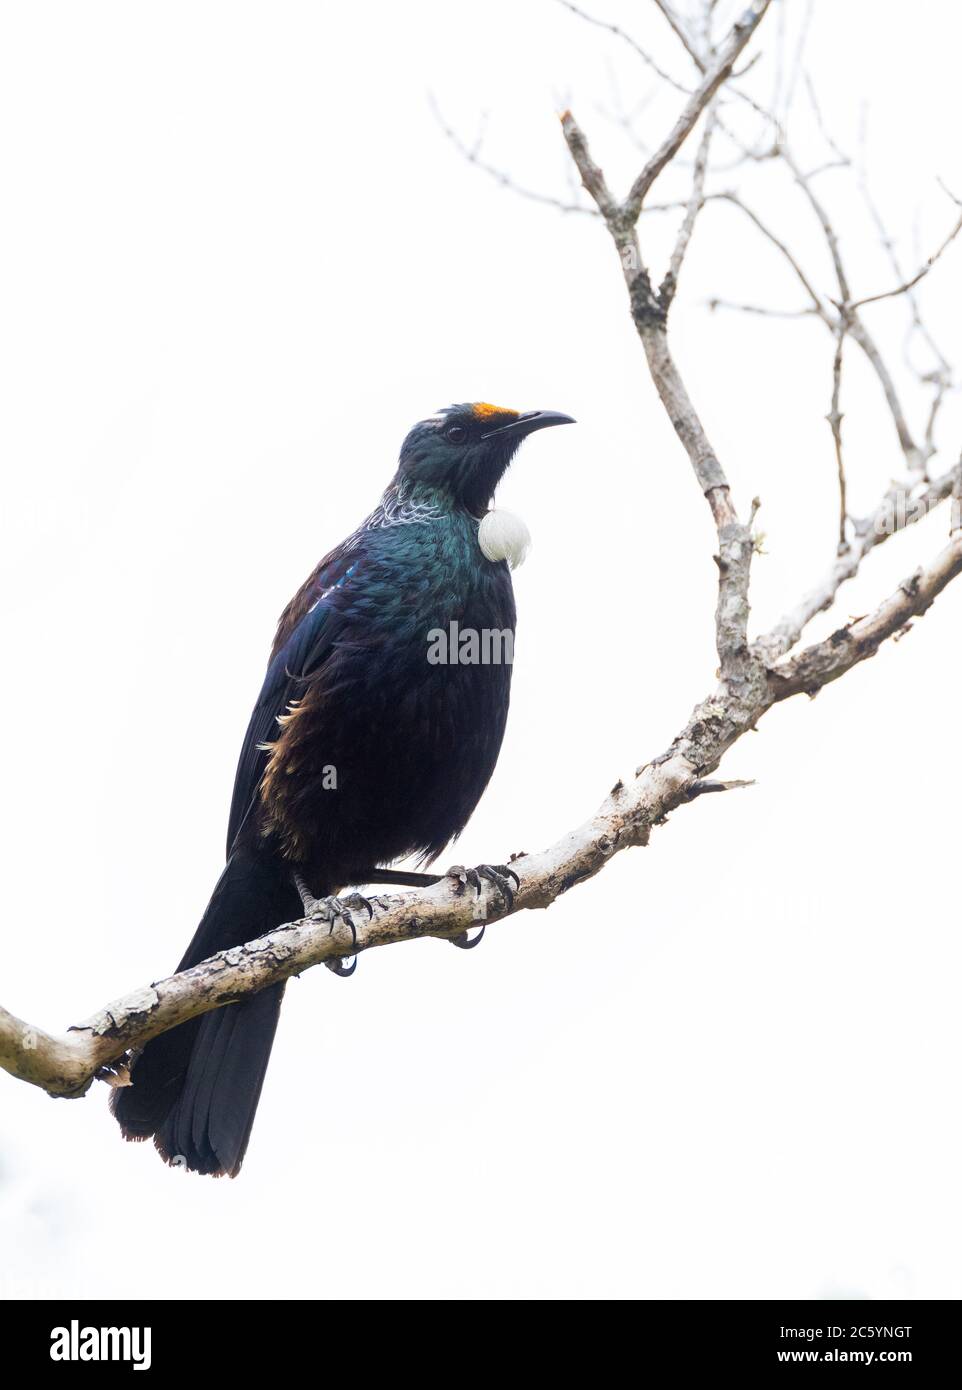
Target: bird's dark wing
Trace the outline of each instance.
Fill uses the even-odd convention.
[[[287,712],[290,701],[303,693],[305,681],[317,672],[330,653],[332,638],[332,606],[326,597],[332,590],[348,582],[357,565],[356,561],[349,565],[339,564],[319,573],[316,578],[318,596],[273,654],[259,696],[252,712],[237,766],[228,826],[227,853],[229,857],[237,835],[253,804],[268,756],[263,746],[273,741],[278,735],[277,717]]]

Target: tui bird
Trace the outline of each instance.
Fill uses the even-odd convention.
[[[494,769],[505,729],[511,674],[510,660],[462,660],[457,649],[443,661],[427,659],[433,633],[514,634],[515,610],[509,565],[528,538],[487,507],[521,440],[540,428],[572,422],[569,416],[549,411],[519,412],[482,403],[454,405],[417,424],[404,439],[395,476],[367,521],[323,559],[281,615],[265,679],[240,752],[229,819],[226,866],[178,970],[270,931],[350,883],[438,881],[382,868],[411,853],[429,865],[466,826]],[[186,1023],[150,1041],[131,1061],[131,1084],[113,1091],[112,1110],[128,1140],[152,1139],[165,1161],[204,1174],[237,1176],[244,1157],[273,1041],[284,988],[283,983]],[[485,865],[485,871],[508,889],[505,873]]]

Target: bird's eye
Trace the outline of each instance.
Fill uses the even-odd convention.
[[[448,441],[457,444],[464,442],[467,436],[467,432],[464,427],[457,425],[452,425],[445,431],[445,435]]]

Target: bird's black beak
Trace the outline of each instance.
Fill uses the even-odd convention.
[[[551,411],[532,411],[520,415],[507,423],[482,435],[482,440],[510,436],[522,438],[535,431],[546,427],[576,422],[573,417],[559,412]]]

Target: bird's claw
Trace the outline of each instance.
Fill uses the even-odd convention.
[[[340,919],[350,928],[353,947],[357,945],[357,931],[352,912],[362,908],[367,910],[369,921],[374,919],[374,908],[371,902],[357,891],[343,898],[335,896],[316,898],[311,894],[303,878],[295,872],[294,882],[301,897],[306,916],[329,920],[329,935],[333,933]],[[354,955],[323,961],[330,971],[341,978],[349,978],[356,972],[358,956]]]
[[[357,944],[357,931],[350,908],[356,904],[361,895],[352,895],[352,900],[342,900],[335,896],[313,899],[307,914],[312,918],[321,918],[329,921],[329,934],[333,934],[339,920],[343,920],[351,932],[352,946]],[[372,915],[370,905],[365,903]]]
[[[361,908],[367,910],[369,921],[373,920],[374,912],[374,908],[370,900],[366,898],[358,892],[354,892],[341,900],[351,911]]]
[[[462,895],[474,871],[468,869],[461,865],[453,865],[446,872],[445,877],[450,878],[455,882],[455,891],[458,896]],[[475,873],[475,880],[478,878]]]
[[[509,866],[501,865],[482,864],[472,869],[457,864],[448,869],[445,876],[454,880],[456,893],[460,896],[468,885],[474,888],[477,897],[481,896],[483,889],[482,880],[486,879],[495,885],[504,898],[509,910],[513,905],[515,890],[521,887],[518,874]]]
[[[483,864],[478,866],[478,874],[494,884],[501,894],[509,911],[513,908],[515,891],[520,888],[520,879],[518,875],[510,866]],[[513,880],[513,888],[509,880]]]
[[[349,978],[355,973],[359,957],[355,956],[330,960],[326,960],[324,963],[330,971],[340,978]],[[350,964],[346,963],[350,960]]]
[[[450,938],[451,943],[460,949],[468,950],[477,946],[481,941],[485,933],[485,926],[481,925],[480,929],[474,937],[470,937],[466,931]]]
[[[310,915],[330,918],[329,934],[333,934],[339,920],[343,920],[350,930],[352,939],[352,947],[357,945],[357,933],[351,909],[360,906],[366,907],[370,917],[373,917],[373,908],[360,894],[356,893],[345,899],[332,896],[314,900]],[[324,960],[325,966],[339,978],[350,978],[356,970],[358,957],[354,956]]]
[[[451,866],[446,876],[455,880],[455,892],[460,896],[468,885],[474,888],[477,898],[482,897],[484,879],[490,882],[499,890],[508,911],[513,907],[515,890],[520,887],[520,878],[510,866],[482,864],[470,870],[460,865]],[[461,949],[471,949],[481,942],[485,929],[483,924],[480,930],[473,938],[464,932],[450,939],[453,944]]]

